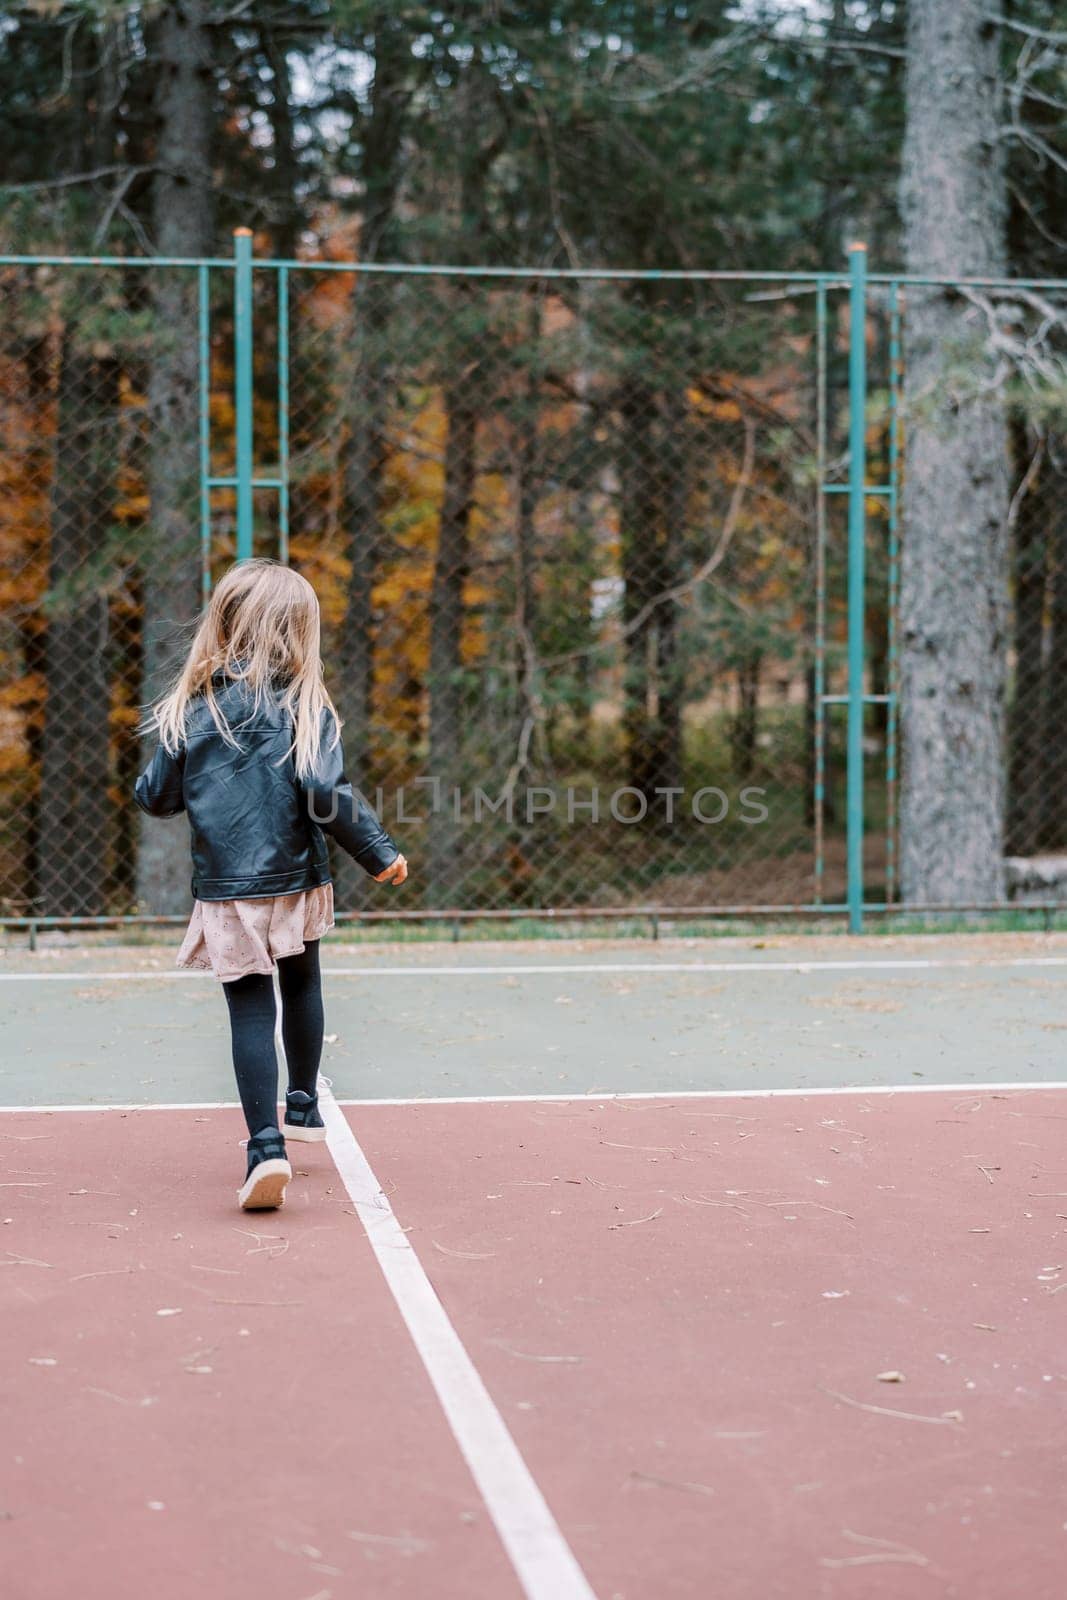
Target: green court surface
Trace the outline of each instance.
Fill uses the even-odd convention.
[[[375,1099],[905,1086],[929,1084],[1054,1083],[1063,1079],[1067,935],[998,934],[878,939],[780,937],[759,939],[390,945],[327,941],[323,948],[328,1032],[324,1066],[340,1098]],[[226,1011],[215,979],[174,971],[174,945],[83,947],[63,940],[32,953],[9,943],[0,958],[3,1035],[0,1105],[216,1102],[232,1099]]]

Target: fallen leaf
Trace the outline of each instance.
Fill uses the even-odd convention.
[[[482,1260],[491,1258],[496,1252],[475,1252],[452,1249],[441,1244],[434,1240],[430,1240],[435,1249],[450,1257],[473,1260]]]
[[[958,1411],[946,1412],[938,1416],[913,1413],[881,1407],[856,1400],[846,1395],[820,1385],[815,1385],[824,1393],[842,1403],[873,1414],[917,1422],[936,1423],[963,1422],[962,1413]]]
[[[579,1363],[583,1360],[583,1356],[568,1354],[538,1354],[523,1352],[512,1347],[503,1340],[490,1338],[487,1342],[516,1358],[541,1363],[551,1364],[564,1363],[570,1364]]]
[[[663,1211],[663,1207],[659,1207],[655,1212],[647,1216],[627,1221],[622,1221],[608,1225],[609,1230],[638,1225],[647,1222],[654,1220],[661,1215]]]
[[[653,1486],[712,1496],[715,1492],[712,1487],[698,1482],[673,1480],[653,1474],[636,1470],[631,1470],[628,1476],[630,1481],[646,1484]]]

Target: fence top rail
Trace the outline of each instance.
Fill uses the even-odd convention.
[[[412,277],[444,277],[538,281],[713,282],[808,284],[845,290],[850,282],[845,271],[810,271],[687,269],[565,268],[311,260],[253,257],[252,267],[273,270],[357,273]],[[233,269],[236,263],[232,257],[30,255],[0,254],[0,267],[69,267]],[[876,286],[1067,290],[1067,278],[1022,278],[1003,276],[952,276],[870,272],[866,283]]]
[[[571,280],[580,279],[649,281],[834,282],[848,282],[843,272],[766,271],[691,269],[555,268],[408,263],[396,263],[253,257],[252,265],[257,268],[409,276],[441,276],[537,280],[550,279]],[[0,255],[0,266],[121,267],[161,267],[234,269],[235,261],[230,257],[194,258],[151,256]]]

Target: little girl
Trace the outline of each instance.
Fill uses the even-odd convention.
[[[318,599],[305,578],[273,561],[255,559],[232,567],[217,585],[177,681],[150,713],[160,746],[135,787],[136,803],[151,816],[168,817],[187,810],[192,838],[194,910],[178,959],[178,966],[213,971],[224,985],[231,1025],[233,1062],[248,1132],[246,1179],[237,1196],[244,1210],[281,1207],[292,1173],[278,1119],[273,970],[276,962],[282,1001],[282,1035],[289,1076],[284,1129],[290,1139],[319,1142],[327,1137],[315,1089],[324,1033],[318,940],[333,924],[333,896],[324,830],[377,881],[400,885],[408,877],[406,860],[344,774],[339,718],[323,683]]]

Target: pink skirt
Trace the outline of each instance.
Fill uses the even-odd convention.
[[[255,973],[270,975],[278,959],[303,952],[306,943],[317,940],[334,925],[332,884],[284,896],[209,902],[195,901],[192,916],[176,960],[177,967],[213,972],[224,984]]]

